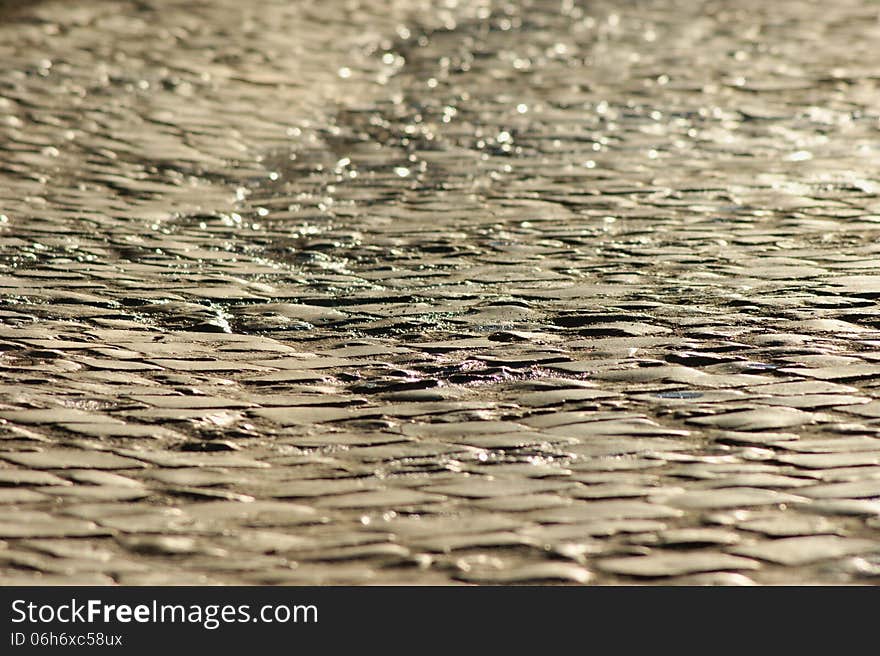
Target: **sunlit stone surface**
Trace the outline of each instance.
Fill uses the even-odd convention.
[[[662,583],[711,584],[876,582],[880,572],[880,172],[879,5],[869,2],[578,2],[380,1],[182,0],[5,2],[0,9],[0,583],[194,584],[529,583]]]

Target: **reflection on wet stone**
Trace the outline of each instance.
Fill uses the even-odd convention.
[[[880,286],[877,115],[870,63],[878,33],[877,7],[856,0],[819,4],[617,2],[431,3],[420,0],[338,3],[147,0],[83,2],[39,3],[3,14],[0,45],[0,378],[0,582],[60,584],[605,584],[747,585],[755,583],[876,582],[880,566]]]

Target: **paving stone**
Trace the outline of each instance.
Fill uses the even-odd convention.
[[[793,373],[800,375],[827,381],[851,381],[877,378],[880,374],[880,366],[865,364],[852,364],[841,367],[819,367],[808,369],[779,369],[784,373]]]
[[[453,534],[460,535],[468,533],[501,532],[521,527],[520,521],[502,515],[479,512],[465,515],[408,515],[393,517],[374,522],[368,524],[372,531],[390,531],[405,538],[441,536],[447,534]]]
[[[876,401],[870,401],[870,402],[849,407],[845,410],[849,414],[853,414],[874,419],[880,418],[880,402]]]
[[[664,494],[657,497],[665,503],[675,507],[706,510],[713,509],[802,503],[807,501],[806,497],[760,488],[733,488],[714,489],[711,493],[706,491],[694,490],[668,496]]]
[[[710,573],[696,574],[668,579],[668,585],[683,586],[752,586],[757,585],[755,581],[747,576],[738,573],[724,572],[708,572]]]
[[[843,499],[876,498],[880,497],[880,480],[866,480],[864,481],[856,481],[813,486],[799,490],[799,494],[812,498],[839,498]]]
[[[749,431],[770,430],[799,426],[814,420],[813,415],[793,408],[782,407],[757,410],[746,410],[707,417],[701,417],[689,420],[690,423],[730,430],[745,430]]]
[[[206,397],[190,396],[178,396],[166,394],[164,395],[131,395],[132,399],[148,405],[165,408],[201,409],[206,408],[210,409],[223,408],[239,408],[250,407],[249,403],[227,398],[210,396]]]
[[[602,435],[594,437],[566,447],[566,449],[584,460],[591,460],[598,457],[633,455],[642,455],[657,454],[687,450],[689,445],[683,441],[666,439],[661,437],[649,438],[633,438],[625,436],[610,437]]]
[[[448,553],[459,550],[470,550],[488,548],[496,549],[503,548],[520,548],[537,546],[535,539],[529,536],[511,532],[500,532],[485,532],[426,537],[414,540],[412,543],[415,548],[429,552]]]
[[[829,453],[813,453],[776,456],[779,462],[811,470],[819,470],[843,467],[880,465],[880,451],[859,451],[855,452]]]
[[[631,420],[605,421],[595,421],[554,427],[546,430],[551,434],[577,438],[581,440],[585,440],[595,436],[629,436],[670,437],[687,436],[689,431],[670,429],[666,429],[647,419],[636,418]]]
[[[810,486],[815,482],[813,480],[763,472],[747,473],[732,473],[714,476],[698,486],[704,489],[737,488],[762,488],[795,489]],[[799,489],[798,494],[804,494]]]
[[[668,506],[637,501],[615,500],[603,500],[601,501],[574,503],[567,506],[540,512],[535,518],[543,521],[565,523],[576,523],[594,520],[637,519],[657,519],[680,517],[684,512]]]
[[[587,499],[643,498],[657,493],[657,488],[632,485],[608,483],[606,484],[590,485],[576,490],[570,493],[574,498]],[[674,493],[674,488],[664,488],[665,492]],[[680,487],[679,492],[685,492]]]
[[[419,458],[435,458],[459,456],[475,452],[471,447],[443,444],[429,443],[401,440],[401,441],[379,446],[370,446],[351,448],[344,452],[340,457],[350,460],[367,463]]]
[[[565,497],[553,494],[538,494],[516,495],[515,496],[493,497],[475,500],[472,505],[477,508],[497,512],[525,512],[562,506],[568,505],[572,501]]]
[[[218,453],[194,453],[165,451],[167,452],[124,449],[120,449],[119,453],[126,457],[131,456],[160,467],[213,467],[236,468],[264,468],[270,465],[238,455]]]
[[[297,408],[267,408],[253,411],[253,415],[269,420],[284,426],[299,425],[309,425],[317,423],[332,422],[369,417],[380,417],[381,413],[371,409],[358,409],[310,406]]]
[[[156,534],[166,535],[190,534],[196,531],[204,531],[205,527],[198,524],[192,517],[175,509],[168,509],[156,511],[143,511],[130,514],[112,514],[95,519],[100,526],[115,532],[142,536]]]
[[[13,487],[24,486],[48,486],[71,485],[70,481],[66,480],[48,472],[23,469],[0,469],[0,486],[4,487],[7,486]]]
[[[88,451],[77,449],[58,448],[35,452],[22,452],[18,453],[0,452],[0,458],[19,465],[40,469],[102,469],[117,470],[143,468],[147,466],[141,461],[103,451]]]
[[[283,482],[271,487],[271,496],[278,498],[295,498],[299,497],[310,498],[324,497],[331,495],[347,494],[356,491],[375,489],[379,487],[379,483],[366,479],[357,478],[349,479],[321,479]]]
[[[818,500],[804,506],[804,511],[829,516],[840,516],[844,517],[849,516],[872,517],[880,515],[880,501],[861,499],[825,499]]]
[[[161,572],[155,571],[128,573],[122,573],[117,578],[118,584],[132,586],[167,586],[171,585],[190,586],[217,585],[217,581],[206,574],[171,571],[166,570]]]
[[[267,502],[210,501],[194,504],[188,504],[180,508],[186,514],[198,521],[221,526],[232,517],[249,527],[292,526],[306,524],[320,523],[322,518],[313,507],[281,502]]]
[[[92,413],[76,409],[59,407],[60,408],[11,411],[0,412],[0,417],[16,423],[30,424],[67,423],[122,423],[115,419],[96,413]]]
[[[47,513],[22,511],[15,513],[5,513],[0,531],[0,538],[31,538],[54,537],[84,537],[109,535],[107,531],[100,528],[91,522],[79,520],[54,517]]]
[[[0,503],[12,505],[13,504],[21,504],[34,503],[46,500],[48,498],[45,493],[22,489],[14,489],[6,488],[0,490]],[[50,495],[53,488],[42,488]]]
[[[786,513],[780,513],[776,515],[759,517],[742,521],[737,523],[738,528],[763,534],[770,537],[791,537],[834,533],[834,524],[822,517],[808,516],[792,516]]]
[[[183,439],[183,434],[165,427],[142,425],[130,423],[78,423],[74,424],[62,423],[61,427],[72,432],[98,438],[114,437],[119,438],[174,439]]]
[[[457,576],[460,580],[477,583],[515,584],[520,583],[567,582],[582,584],[588,583],[594,576],[584,568],[572,564],[547,562],[539,564],[505,568],[500,570],[473,570],[461,572]]]
[[[399,489],[377,489],[366,491],[328,496],[315,503],[320,507],[333,508],[346,508],[367,509],[378,508],[389,510],[411,506],[435,503],[444,500],[442,496],[413,490]]]
[[[819,481],[834,482],[843,482],[877,478],[880,477],[880,467],[857,467],[846,467],[834,468],[826,470],[809,472],[815,480]]]
[[[160,556],[172,556],[208,553],[221,556],[226,555],[226,551],[206,549],[198,544],[195,539],[185,536],[148,536],[150,537],[126,538],[120,538],[119,542],[131,553]]]
[[[761,566],[756,560],[721,553],[701,552],[692,552],[685,554],[655,554],[644,556],[604,559],[597,562],[597,567],[603,571],[615,574],[638,577],[659,577],[728,570],[756,570]]]
[[[857,435],[850,437],[841,437],[825,439],[805,439],[777,445],[781,449],[803,453],[857,453],[863,451],[876,451],[880,441],[875,438]]]
[[[845,580],[853,579],[868,581],[875,580],[880,573],[876,556],[869,556],[867,557],[856,557],[845,560],[837,566],[832,566],[832,569],[842,571]]]
[[[307,567],[283,568],[278,569],[266,568],[258,568],[247,573],[243,580],[247,583],[253,585],[338,585],[344,582],[349,584],[360,585],[373,582],[377,577],[375,570],[368,565],[353,564],[342,566],[338,564],[328,565],[317,565],[311,564]],[[242,571],[246,571],[248,561],[242,561]]]
[[[733,547],[731,551],[736,554],[789,566],[800,566],[819,561],[850,555],[880,551],[880,543],[870,540],[825,535],[823,536],[807,536],[786,538]]]
[[[665,546],[697,546],[730,545],[738,543],[741,539],[738,533],[728,530],[709,528],[694,528],[692,529],[671,529],[660,532],[657,536],[657,544]]]
[[[73,574],[66,572],[59,574],[49,574],[37,571],[25,575],[17,570],[3,576],[6,585],[17,586],[52,586],[52,587],[69,585],[74,586],[111,586],[116,584],[115,580],[110,576],[99,573],[77,573]]]
[[[476,477],[469,477],[458,483],[428,486],[422,489],[426,491],[446,495],[469,498],[487,498],[506,497],[532,493],[557,492],[564,489],[573,487],[568,483],[556,481],[523,479],[517,480]]]
[[[194,373],[215,372],[250,371],[254,372],[265,371],[271,371],[271,367],[259,366],[245,362],[230,360],[190,360],[168,359],[156,359],[142,367],[149,368],[153,365],[158,368]]]
[[[568,389],[541,391],[528,393],[518,396],[518,402],[524,405],[532,407],[542,407],[555,406],[570,403],[576,403],[601,399],[613,398],[617,395],[612,392],[596,389],[571,388],[573,389]]]

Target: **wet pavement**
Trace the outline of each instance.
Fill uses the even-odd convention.
[[[193,584],[531,583],[620,584],[876,583],[880,574],[880,76],[880,6],[875,2],[559,2],[277,2],[80,1],[0,5],[0,583]]]

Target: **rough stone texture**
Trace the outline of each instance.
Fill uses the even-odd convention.
[[[656,583],[713,584],[877,582],[880,541],[880,220],[876,44],[880,38],[880,6],[871,2],[558,2],[286,1],[73,0],[0,4],[0,584]]]

